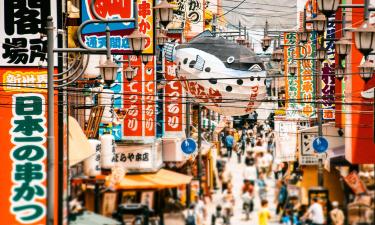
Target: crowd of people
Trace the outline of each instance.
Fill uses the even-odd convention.
[[[241,129],[226,128],[219,134],[221,145],[221,160],[217,160],[217,168],[220,186],[221,200],[212,216],[211,224],[214,225],[219,218],[223,218],[223,224],[230,224],[230,219],[234,214],[234,209],[236,204],[242,204],[242,208],[245,213],[245,220],[251,220],[256,219],[259,225],[268,225],[271,218],[274,223],[285,225],[292,225],[296,224],[307,225],[320,225],[327,224],[322,205],[317,198],[312,199],[311,206],[301,205],[299,197],[294,195],[288,191],[288,185],[292,176],[288,171],[289,166],[287,162],[279,162],[274,158],[276,146],[275,141],[275,134],[268,121],[263,122],[256,122]],[[330,218],[330,223],[334,225],[344,225],[344,215],[338,207],[337,203],[332,203],[333,209],[329,214]],[[196,210],[201,221],[206,221],[207,217],[207,210],[204,210],[202,201],[198,201],[199,203]],[[234,172],[237,173],[241,172],[243,183],[241,187],[235,187],[233,182]],[[237,158],[231,163],[243,163],[243,171],[232,171],[229,164],[232,158]],[[273,213],[269,208],[269,201],[274,201],[276,208]],[[240,188],[239,192],[241,196],[234,196],[234,188]],[[274,199],[270,199],[270,191],[275,191],[274,195]],[[236,198],[240,197],[241,202],[236,202]],[[255,208],[255,198],[259,202]],[[258,216],[256,218],[251,218],[250,214]]]

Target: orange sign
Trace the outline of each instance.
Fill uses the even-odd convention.
[[[41,87],[45,86],[45,82],[43,83],[38,81],[46,80],[47,75],[45,70],[22,68],[0,68],[0,80],[4,81],[0,89],[0,120],[3,122],[0,130],[0,148],[2,152],[0,155],[1,169],[0,204],[1,220],[3,224],[46,224],[46,201],[47,189],[46,182],[47,172],[46,164],[47,154],[46,142],[47,134],[47,98],[46,93],[41,91]],[[57,166],[57,158],[55,164]]]

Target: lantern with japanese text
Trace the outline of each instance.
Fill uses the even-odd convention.
[[[177,66],[179,79],[182,81],[183,86],[196,102],[204,103],[204,106],[223,115],[231,116],[248,114],[253,111],[260,105],[260,101],[266,96],[265,82],[266,72],[262,61],[257,57],[255,53],[246,47],[219,37],[198,37],[187,43],[176,47],[175,62]]]
[[[115,164],[116,155],[115,154],[115,141],[113,135],[109,134],[110,133],[105,133],[100,137],[101,147],[101,158],[100,163],[101,161],[101,167],[104,169],[111,169]]]
[[[84,174],[88,176],[96,176],[101,174],[101,168],[100,164],[101,156],[101,142],[98,140],[94,139],[90,139],[88,140],[89,142],[91,147],[95,152],[95,154],[91,156],[84,161]]]

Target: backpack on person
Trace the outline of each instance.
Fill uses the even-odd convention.
[[[187,217],[185,221],[185,225],[196,225],[195,217],[193,213],[189,212],[191,211],[189,209],[188,212]]]

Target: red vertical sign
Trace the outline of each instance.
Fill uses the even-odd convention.
[[[140,57],[133,56],[129,58],[131,62],[131,67],[137,70],[135,75],[131,81],[124,80],[124,93],[123,97],[124,101],[124,109],[128,111],[124,120],[124,137],[138,137],[142,136],[142,124],[143,126],[142,120],[143,120],[142,116],[143,112],[142,93],[142,63]],[[128,68],[128,63],[124,63],[124,69]]]
[[[155,82],[155,75],[154,58],[153,56],[153,60],[147,63],[144,67],[143,76],[144,76],[143,81],[144,88],[143,94],[144,92],[144,101],[143,101],[145,105],[144,108],[144,122],[145,131],[144,136],[155,136]]]
[[[164,110],[165,132],[178,132],[183,131],[183,113],[182,100],[183,94],[181,82],[177,79],[176,74],[176,65],[172,62],[165,60],[165,78],[167,81],[165,88],[165,105]]]

